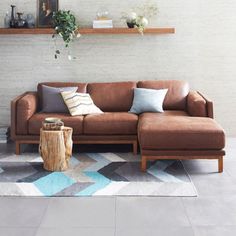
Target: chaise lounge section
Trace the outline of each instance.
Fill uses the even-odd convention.
[[[138,87],[145,88],[158,89],[168,87],[171,92],[167,94],[166,98],[163,105],[166,110],[164,113],[144,113],[139,118],[138,134],[142,157],[142,163],[141,167],[144,172],[147,169],[147,160],[170,159],[218,159],[218,171],[223,172],[223,157],[226,153],[223,149],[225,146],[225,137],[223,129],[221,128],[213,118],[213,106],[212,102],[203,97],[200,93],[188,90],[188,84],[185,82],[173,81],[170,86],[168,81],[163,81],[161,84],[157,81],[144,81],[138,83]]]
[[[133,153],[137,154],[137,147],[139,142],[142,159],[141,169],[145,172],[149,160],[168,159],[217,159],[219,166],[218,171],[223,172],[223,161],[225,142],[225,136],[224,131],[213,118],[213,103],[195,91],[190,91],[188,83],[184,81],[171,80],[157,81],[122,82],[108,83],[39,83],[37,92],[28,92],[18,97],[12,101],[11,108],[11,136],[16,144],[16,154],[20,154],[20,145],[24,143],[39,143],[39,131],[44,119],[51,116],[60,118],[64,121],[65,125],[73,128],[73,139],[74,143],[83,144],[133,144]],[[78,92],[89,93],[94,102],[104,113],[91,115],[71,117],[68,113],[41,113],[42,95],[42,84],[53,87],[65,87],[78,86]],[[163,104],[164,113],[154,113],[146,112],[138,115],[128,112],[132,105],[134,94],[134,88],[162,89],[169,88]]]

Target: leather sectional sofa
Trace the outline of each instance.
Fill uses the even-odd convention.
[[[13,100],[11,104],[11,138],[15,141],[16,147],[16,154],[20,154],[20,145],[23,144],[39,143],[39,134],[42,122],[47,117],[56,117],[60,118],[64,121],[65,125],[73,128],[73,139],[74,143],[83,144],[133,144],[133,153],[136,155],[139,143],[142,157],[142,163],[141,168],[144,172],[147,167],[147,160],[166,159],[218,159],[218,172],[223,172],[223,161],[225,142],[224,130],[219,126],[213,118],[213,103],[195,91],[190,91],[188,83],[184,81],[172,80],[161,81],[157,80],[155,81],[123,82],[105,83],[42,83],[38,84],[37,92],[27,92]],[[42,84],[54,87],[78,86],[78,92],[90,94],[94,102],[105,114],[100,114],[72,117],[68,114],[40,113],[42,98]],[[134,90],[135,87],[142,88],[158,89],[169,88],[163,104],[164,113],[144,113],[140,115],[133,114],[128,112],[132,105]]]

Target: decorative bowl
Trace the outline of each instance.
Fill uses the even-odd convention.
[[[62,122],[61,119],[54,117],[47,117],[49,118],[45,118],[44,122],[47,123],[58,123]]]

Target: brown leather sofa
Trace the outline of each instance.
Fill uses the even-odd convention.
[[[39,133],[43,120],[47,117],[59,117],[64,121],[65,125],[73,128],[73,139],[74,143],[83,144],[133,144],[133,153],[136,155],[139,141],[142,158],[141,170],[146,171],[148,160],[165,159],[218,159],[219,172],[223,172],[223,161],[225,142],[224,130],[219,126],[213,118],[213,103],[195,91],[189,91],[189,86],[187,82],[174,80],[156,81],[125,82],[103,83],[42,83],[38,84],[37,92],[27,92],[13,100],[11,104],[11,138],[15,141],[16,147],[16,154],[20,154],[20,145],[23,144],[39,143]],[[78,86],[78,92],[86,93],[90,94],[94,102],[104,113],[104,114],[71,117],[69,114],[50,114],[40,113],[42,92],[42,84],[55,87]],[[132,105],[134,90],[135,87],[157,89],[168,88],[168,92],[165,98],[163,106],[165,113],[144,113],[139,116],[128,112]]]

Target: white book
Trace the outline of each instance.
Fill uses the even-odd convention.
[[[93,23],[93,28],[113,28],[113,24],[112,20],[94,20]]]

